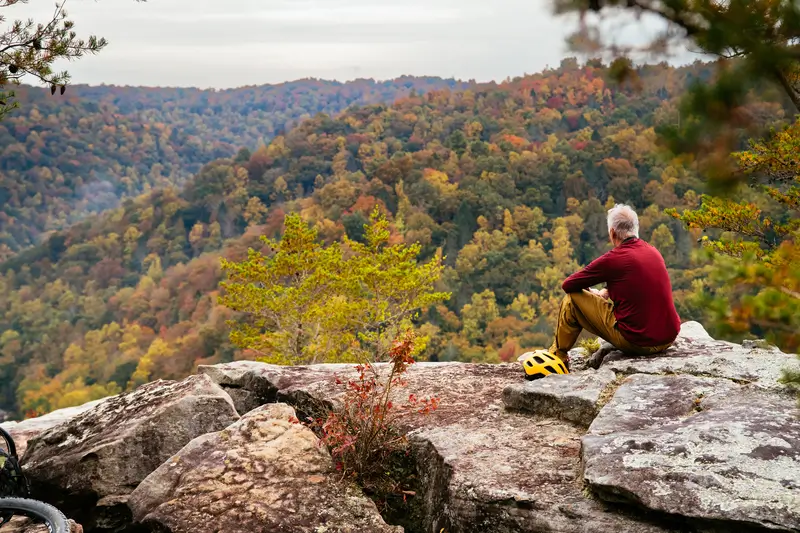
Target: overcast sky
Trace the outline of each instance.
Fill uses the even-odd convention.
[[[230,87],[287,81],[307,77],[347,80],[359,77],[386,79],[404,75],[433,75],[483,81],[504,79],[558,65],[567,52],[564,38],[574,27],[574,19],[551,16],[550,0],[148,0],[145,4],[127,0],[67,0],[66,7],[80,37],[92,34],[106,37],[111,44],[97,56],[88,56],[68,65],[74,83],[163,86]],[[53,12],[54,0],[33,0],[2,11],[9,19],[29,16],[43,21]]]

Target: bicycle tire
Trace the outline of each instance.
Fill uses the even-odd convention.
[[[56,508],[46,503],[36,500],[24,498],[0,498],[0,513],[3,511],[10,511],[15,515],[20,515],[43,521],[47,526],[51,533],[70,533],[71,529],[67,520],[64,514]]]

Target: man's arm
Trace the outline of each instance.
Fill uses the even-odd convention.
[[[562,289],[567,293],[578,292],[608,280],[608,254],[604,254],[579,271],[568,277],[562,284]]]

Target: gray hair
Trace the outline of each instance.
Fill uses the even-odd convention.
[[[631,207],[625,204],[617,204],[608,211],[607,222],[609,230],[614,229],[617,238],[622,239],[639,236],[639,223],[637,214]]]

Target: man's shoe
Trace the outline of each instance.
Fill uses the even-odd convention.
[[[606,356],[617,349],[609,343],[605,342],[601,344],[601,348],[592,354],[587,361],[586,364],[587,368],[597,369],[601,366]]]

